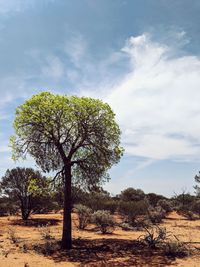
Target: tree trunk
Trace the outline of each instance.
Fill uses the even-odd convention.
[[[64,177],[64,204],[63,223],[63,227],[62,240],[61,244],[63,249],[68,249],[69,251],[72,247],[72,239],[71,212],[71,170],[71,164],[70,166],[69,164],[65,166]]]

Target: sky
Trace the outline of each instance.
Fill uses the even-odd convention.
[[[121,141],[122,145],[125,149],[124,155],[119,164],[113,167],[110,171],[111,181],[105,185],[105,189],[115,194],[128,187],[140,188],[147,193],[152,192],[169,196],[186,191],[193,193],[194,177],[200,170],[200,15],[200,0],[78,0],[69,1],[63,0],[0,0],[0,158],[0,177],[4,175],[6,170],[19,166],[35,166],[34,160],[29,159],[15,163],[11,158],[12,153],[9,144],[9,138],[14,132],[12,124],[14,119],[16,107],[35,94],[42,91],[71,95],[88,96],[101,99],[110,104],[116,115],[116,119],[122,132]]]

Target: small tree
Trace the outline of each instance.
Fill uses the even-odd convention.
[[[198,184],[194,186],[195,192],[198,197],[200,196],[200,185],[199,187],[200,179],[200,170],[198,175],[195,175],[194,180],[195,178],[195,182]]]
[[[120,201],[119,204],[119,213],[122,215],[126,222],[127,222],[133,226],[135,226],[136,219],[140,216],[146,214],[148,210],[148,204],[146,201],[140,200],[142,201]]]
[[[129,188],[128,188],[122,191],[119,197],[120,197],[122,201],[139,201],[144,199],[145,197],[145,193],[140,189],[135,189],[131,187]]]
[[[14,202],[19,203],[19,207],[21,211],[22,219],[27,220],[32,211],[37,207],[38,203],[37,196],[39,196],[44,188],[47,186],[47,181],[46,177],[42,176],[40,172],[36,171],[31,168],[22,168],[18,167],[11,170],[7,170],[0,183],[0,187],[2,195],[6,196]]]
[[[72,184],[81,184],[88,187],[91,190],[94,186],[99,185],[103,182],[108,180],[107,172],[110,167],[118,162],[122,156],[123,150],[120,146],[120,130],[114,119],[115,115],[108,104],[106,104],[99,100],[85,97],[67,96],[55,95],[48,92],[44,92],[33,96],[33,97],[17,108],[14,124],[16,134],[11,140],[14,154],[14,158],[16,158],[29,154],[35,159],[37,164],[46,172],[53,171],[57,171],[56,179],[60,173],[63,177],[64,187],[64,209],[62,243],[62,247],[66,249],[71,249],[72,244],[71,207],[71,192]]]
[[[157,204],[159,200],[163,200],[166,199],[164,196],[153,193],[148,193],[147,195],[146,193],[146,198],[151,206],[156,207]]]

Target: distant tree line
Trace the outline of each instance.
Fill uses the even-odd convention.
[[[109,211],[111,214],[118,213],[124,218],[124,222],[134,226],[138,225],[138,221],[142,218],[147,219],[154,223],[159,223],[166,215],[168,213],[174,210],[175,211],[189,219],[194,219],[195,217],[200,217],[200,192],[198,184],[199,182],[199,175],[194,178],[197,183],[195,187],[196,195],[192,195],[183,191],[182,193],[169,198],[163,196],[155,193],[149,193],[145,194],[141,189],[135,189],[131,187],[124,190],[118,195],[114,196],[100,187],[92,188],[92,190],[87,189],[83,189],[79,186],[72,185],[72,208],[79,204],[89,208],[92,212],[96,212],[100,210],[105,211]],[[64,185],[61,179],[52,184],[52,179],[51,179],[43,175],[38,171],[31,168],[22,168],[18,167],[7,171],[0,181],[0,216],[20,214],[23,220],[29,219],[30,215],[34,213],[39,213],[58,212],[63,208],[64,196],[63,189]]]

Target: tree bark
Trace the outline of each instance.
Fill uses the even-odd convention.
[[[72,165],[68,164],[65,166],[64,177],[64,204],[63,223],[63,229],[61,245],[63,249],[68,249],[69,251],[72,247],[72,232],[71,213],[71,179],[72,181],[71,173],[71,166]]]

